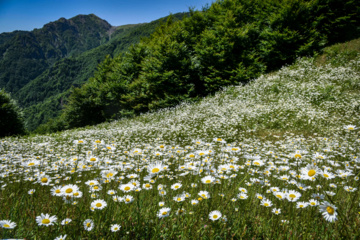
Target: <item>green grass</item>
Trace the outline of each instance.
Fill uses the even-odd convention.
[[[360,213],[359,207],[360,143],[359,131],[360,81],[359,67],[360,59],[358,55],[347,61],[330,59],[319,65],[316,59],[300,59],[293,65],[259,78],[244,86],[232,86],[192,104],[184,103],[176,107],[100,125],[45,135],[35,135],[19,138],[14,137],[1,139],[0,152],[0,220],[11,220],[18,225],[13,229],[0,228],[0,238],[52,239],[67,233],[67,239],[359,239]],[[35,219],[42,213],[58,217],[53,226],[39,226]],[[50,193],[53,187],[61,188],[64,194],[66,189],[73,188],[81,197],[72,196],[67,199]],[[119,188],[133,180],[137,180],[138,191],[124,192]],[[103,210],[91,209],[92,202],[99,199],[104,200],[107,205]],[[319,196],[318,205],[298,208],[300,202],[307,203]],[[132,202],[114,201],[108,190],[114,190],[117,199],[130,199],[127,195],[134,197]],[[91,192],[88,180],[97,180],[100,191]],[[87,232],[83,224],[86,219],[94,220],[94,228]],[[217,209],[223,216],[217,220],[211,220],[209,214]],[[169,215],[163,218],[157,217],[163,207],[170,208]],[[324,217],[320,206],[324,207],[326,214],[337,218],[330,222]],[[202,181],[205,176],[214,176],[213,183],[207,184]],[[300,198],[295,201],[290,197],[293,190],[301,194]],[[116,233],[110,230],[112,224],[118,224],[122,227]],[[149,170],[156,168],[163,169],[149,178]],[[73,219],[67,226],[60,223],[66,218]],[[199,195],[200,191],[207,191],[210,197],[206,198]],[[274,191],[284,193],[288,198],[275,196]],[[265,206],[264,198],[270,200],[272,206]],[[175,183],[181,183],[181,188],[174,190]],[[183,193],[186,200],[178,202],[173,199],[183,198]],[[273,213],[273,208],[280,209],[280,214]],[[166,195],[161,195],[159,187],[166,191]],[[43,185],[46,178],[51,185]],[[32,189],[36,189],[32,195],[27,192]],[[177,214],[179,209],[185,210],[182,214]],[[113,170],[113,176],[106,170]],[[197,205],[191,200],[198,200]]]

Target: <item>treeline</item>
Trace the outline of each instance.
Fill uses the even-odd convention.
[[[105,59],[99,66],[93,77],[81,87],[73,89],[66,105],[60,117],[40,127],[39,132],[53,131],[95,124],[148,111],[171,106],[185,100],[192,100],[213,93],[224,86],[245,83],[261,74],[275,70],[286,64],[292,63],[297,57],[313,55],[325,47],[338,42],[342,42],[359,37],[360,31],[358,26],[360,5],[359,1],[351,0],[225,0],[214,3],[203,11],[191,11],[190,16],[178,22],[173,22],[170,17],[167,22],[159,27],[150,37],[131,47],[127,54]]]
[[[31,131],[36,129],[41,124],[47,122],[59,115],[67,98],[70,94],[70,87],[79,87],[86,82],[89,78],[93,76],[98,64],[102,62],[108,55],[112,57],[122,54],[132,45],[138,43],[142,37],[148,37],[162,21],[167,21],[163,18],[154,21],[150,23],[127,25],[116,27],[111,34],[109,41],[101,45],[90,50],[85,51],[74,56],[66,57],[59,60],[52,65],[48,67],[39,75],[19,90],[13,94],[13,97],[18,100],[19,104],[24,110],[27,129]],[[184,13],[174,14],[175,19],[182,19]],[[86,23],[85,21],[84,25],[92,24],[92,22]]]
[[[0,89],[0,137],[2,137],[14,135],[21,135],[26,133],[26,130],[24,124],[24,119],[23,114],[21,110],[18,106],[15,100],[12,99],[9,93],[5,92],[5,90],[4,89]]]

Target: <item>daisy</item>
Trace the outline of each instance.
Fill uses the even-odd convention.
[[[186,211],[185,209],[181,208],[182,209],[178,209],[176,212],[176,215],[184,215]]]
[[[298,192],[293,190],[290,190],[287,195],[287,200],[291,202],[295,202],[301,197],[301,193]]]
[[[114,190],[108,190],[107,193],[109,195],[115,195],[116,193],[116,191]]]
[[[317,176],[317,175],[321,173],[321,171],[318,167],[313,165],[314,164],[308,164],[308,165],[300,170],[301,174],[301,175],[303,178],[304,179],[311,180]]]
[[[165,202],[160,202],[157,204],[161,207],[163,207],[165,204]]]
[[[42,175],[39,177],[37,182],[41,184],[42,186],[47,185],[49,185],[51,181],[51,177],[47,175],[43,174],[45,175]]]
[[[240,193],[237,195],[239,199],[244,200],[248,198],[248,195],[247,194],[242,192],[243,193]]]
[[[163,218],[169,216],[171,210],[172,209],[168,208],[164,207],[166,208],[161,208],[158,213],[157,215],[159,218]]]
[[[176,190],[180,189],[182,185],[181,183],[176,183],[172,185],[171,188],[171,189]]]
[[[105,170],[101,171],[101,174],[102,178],[110,179],[114,179],[116,174],[118,173],[118,172],[112,169],[108,169],[110,170]]]
[[[261,206],[262,205],[266,207],[271,207],[273,205],[271,201],[267,199],[263,199],[261,202]]]
[[[16,223],[9,220],[1,220],[0,223],[0,227],[6,229],[14,229],[17,225]]]
[[[57,217],[55,216],[51,216],[51,218],[49,214],[45,214],[41,213],[41,215],[36,217],[36,222],[37,222],[39,226],[47,226],[54,225],[54,221],[55,222],[57,221]]]
[[[134,188],[135,186],[132,184],[121,184],[119,187],[120,190],[126,193],[129,192],[131,192]]]
[[[94,228],[94,224],[93,220],[89,219],[87,219],[83,222],[84,228],[86,231],[90,231]]]
[[[275,192],[273,192],[273,195],[280,200],[284,200],[286,197],[286,193],[279,191]]]
[[[112,232],[116,232],[120,230],[121,226],[117,224],[112,224],[110,229]]]
[[[148,190],[152,189],[152,185],[149,183],[145,183],[147,184],[143,184],[142,188]]]
[[[150,172],[148,173],[152,175],[156,175],[158,174],[163,170],[163,166],[161,162],[157,162],[153,164],[150,164],[147,169],[147,171]]]
[[[326,201],[321,205],[320,204],[320,209],[319,209],[325,219],[330,222],[333,222],[337,220],[337,215],[336,208],[337,210],[336,206],[333,205]]]
[[[173,200],[177,202],[181,202],[185,201],[185,196],[186,195],[183,194],[173,197]]]
[[[314,199],[310,199],[309,201],[309,205],[312,207],[320,205],[319,204],[319,202],[318,201]]]
[[[199,202],[200,201],[193,199],[195,200],[191,200],[191,204],[193,205],[197,205]]]
[[[272,213],[273,213],[277,215],[279,215],[281,213],[281,209],[280,208],[276,209],[278,208],[274,208],[272,209]]]
[[[107,204],[104,200],[100,199],[96,200],[91,203],[91,208],[102,210],[103,209],[107,206]]]
[[[327,179],[327,180],[335,178],[335,175],[327,170],[323,170],[320,174],[323,178]]]
[[[61,188],[61,191],[64,196],[72,196],[74,192],[75,192],[79,191],[79,187],[77,185],[69,184],[70,185],[65,185],[65,186]]]
[[[348,125],[344,126],[344,129],[351,131],[355,130],[356,129],[357,129],[356,125]]]
[[[54,196],[61,196],[64,194],[61,192],[62,186],[58,185],[57,186],[53,186],[53,188],[49,191],[51,191],[51,195]]]
[[[201,182],[204,184],[210,184],[215,182],[213,181],[217,180],[212,176],[208,175],[210,176],[206,176],[201,179]]]
[[[256,194],[256,197],[261,200],[264,198],[261,194]]]
[[[297,208],[306,208],[309,204],[310,203],[304,202],[297,202],[296,207]]]
[[[197,194],[204,199],[206,199],[210,198],[210,196],[209,192],[205,191],[201,191]]]
[[[33,194],[34,194],[36,190],[34,189],[30,189],[28,192],[28,194],[32,195]]]
[[[127,204],[128,204],[134,201],[134,199],[131,195],[127,195],[122,198],[124,198],[124,202]]]
[[[209,215],[209,219],[213,221],[220,219],[222,216],[221,212],[217,210],[210,212]]]
[[[84,183],[87,185],[92,186],[99,185],[99,182],[96,180],[90,180]]]
[[[64,235],[60,235],[60,236],[55,238],[54,240],[65,240],[67,236],[66,234]]]
[[[61,221],[61,225],[66,225],[68,224],[73,220],[69,218],[65,218],[65,219]]]

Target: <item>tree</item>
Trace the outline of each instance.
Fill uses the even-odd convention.
[[[8,136],[12,135],[23,134],[25,133],[25,129],[23,115],[15,100],[11,99],[11,95],[2,90],[0,92],[0,137]]]

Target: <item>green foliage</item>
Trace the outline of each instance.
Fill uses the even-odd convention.
[[[13,97],[18,100],[20,106],[24,108],[27,124],[27,128],[31,131],[37,128],[40,124],[45,123],[59,115],[63,104],[66,101],[72,87],[79,87],[94,75],[97,65],[103,61],[107,55],[114,56],[121,55],[132,45],[139,42],[142,37],[149,36],[161,22],[165,21],[166,17],[149,23],[126,25],[118,27],[111,27],[107,32],[101,35],[105,38],[102,40],[92,33],[88,33],[88,39],[84,42],[90,50],[84,52],[85,48],[80,46],[75,45],[71,53],[57,60],[56,59],[43,61],[36,58],[29,61],[18,56],[14,56],[9,62],[18,64],[14,68],[6,69],[10,66],[5,63],[0,64],[1,72],[11,78],[15,78],[14,74],[15,72],[17,81],[22,81],[21,75],[30,79],[30,82],[25,81],[18,84],[14,87],[11,82],[6,83],[6,78],[0,78],[0,86],[3,79],[3,86],[9,86],[13,93]],[[70,33],[71,26],[77,26],[81,32],[84,26],[91,25],[90,28],[94,28],[93,24],[103,25],[107,26],[106,22],[97,18],[93,14],[88,16],[79,16],[68,20],[60,19],[59,21],[45,25],[44,29],[51,32],[59,32],[65,31],[65,35]],[[0,34],[0,43],[10,41],[14,36],[21,35],[28,36],[30,32],[15,32]],[[40,29],[35,31],[45,41],[51,41],[51,34]],[[60,45],[54,45],[50,51],[60,54],[62,50]],[[64,40],[67,47],[73,43],[73,37],[68,37]],[[32,52],[32,48],[38,43],[28,43],[28,47],[27,51]],[[182,18],[184,14],[181,13],[173,15],[175,20]],[[22,63],[24,67],[20,67],[17,61]],[[85,22],[81,25],[78,18]],[[99,32],[100,30],[93,29],[93,32]],[[50,48],[45,43],[45,47]],[[26,76],[25,72],[30,75]]]
[[[24,134],[25,132],[24,122],[23,115],[19,107],[18,107],[16,102],[12,99],[11,99],[10,95],[3,90],[0,90],[0,117],[1,115],[0,122],[0,137],[8,136],[13,135]]]
[[[55,62],[62,58],[66,57],[75,56],[85,51],[96,47],[105,42],[109,39],[107,32],[111,29],[111,25],[105,21],[92,14],[88,15],[79,15],[69,20],[62,18],[57,21],[46,24],[43,28],[34,30],[29,32],[23,31],[19,31],[12,33],[0,34],[0,87],[4,87],[6,91],[14,93],[19,90],[29,82],[38,76]]]
[[[290,64],[299,56],[314,55],[327,45],[352,39],[360,36],[360,29],[356,23],[360,20],[359,14],[360,4],[353,0],[344,1],[336,0],[310,0],[306,1],[294,0],[265,1],[261,0],[225,0],[217,1],[203,12],[190,10],[190,16],[180,21],[174,22],[171,17],[156,30],[149,38],[144,39],[121,58],[107,59],[97,71],[94,78],[72,94],[80,94],[82,97],[76,101],[69,101],[66,109],[84,109],[95,112],[110,106],[112,110],[111,114],[102,113],[98,120],[109,120],[115,117],[121,117],[123,112],[130,112],[139,113],[175,105],[182,101],[186,101],[211,94],[226,86],[246,83],[264,73],[275,70],[286,64]],[[89,121],[73,123],[69,120],[68,127],[90,125]],[[65,121],[74,117],[68,115],[71,111],[65,110],[63,114]],[[331,94],[328,90],[324,90],[324,97],[328,98]],[[100,85],[110,84],[112,88],[99,88]],[[93,105],[88,104],[89,99],[93,99],[97,103]],[[99,97],[108,95],[112,97]]]

